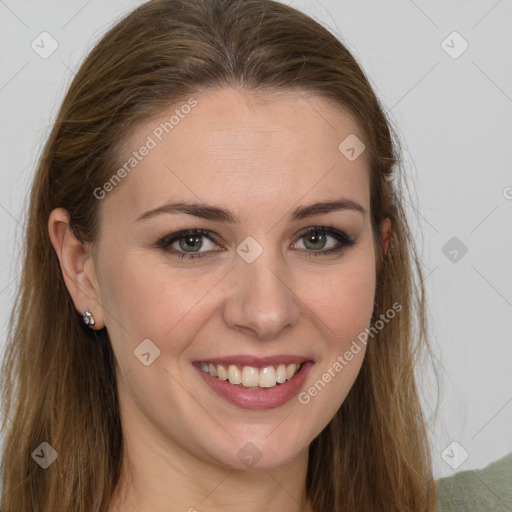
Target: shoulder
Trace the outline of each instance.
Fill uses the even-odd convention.
[[[480,470],[472,470],[459,472],[454,475],[437,481],[438,503],[438,512],[476,512],[484,511],[501,512],[512,511],[512,453]]]

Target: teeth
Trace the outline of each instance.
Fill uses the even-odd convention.
[[[218,378],[223,381],[228,380],[228,373],[226,370],[222,365],[218,365],[217,368]]]
[[[242,380],[241,379],[241,373],[237,366],[235,365],[230,365],[228,369],[228,378],[230,383],[233,384],[238,385],[236,384],[241,384]]]
[[[286,367],[284,364],[280,364],[277,368],[276,375],[276,379],[277,383],[283,383],[286,381],[287,377]]]
[[[242,371],[242,384],[246,387],[257,387],[260,382],[260,376],[257,369],[249,366],[245,366]]]
[[[229,380],[231,384],[244,386],[250,388],[271,388],[276,386],[276,384],[281,384],[290,379],[297,373],[301,366],[294,363],[288,364],[280,364],[276,367],[272,366],[268,366],[260,369],[249,366],[243,366],[241,371],[237,365],[229,365],[227,369],[222,365],[216,365],[212,363],[200,362],[200,368],[206,373],[223,381]]]
[[[210,363],[208,366],[210,375],[214,376],[214,377],[218,376],[217,368],[212,364]]]
[[[297,369],[297,366],[294,362],[293,364],[289,364],[286,368],[286,373],[287,379],[290,379],[296,373]]]
[[[270,367],[265,367],[261,370],[259,380],[259,387],[269,388],[270,387],[274,387],[276,384],[276,372],[273,366],[268,366]]]

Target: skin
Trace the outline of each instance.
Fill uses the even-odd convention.
[[[306,390],[326,372],[370,323],[374,303],[376,254],[370,219],[368,167],[364,154],[350,162],[337,148],[350,133],[362,137],[354,120],[322,97],[295,92],[260,94],[224,89],[197,94],[198,105],[100,203],[100,234],[94,245],[82,245],[70,232],[68,212],[60,208],[53,211],[49,223],[50,237],[60,260],[64,279],[78,311],[92,310],[98,329],[106,327],[114,348],[125,449],[122,478],[111,510],[138,511],[200,510],[217,511],[309,510],[304,498],[308,447],[341,405],[360,370],[365,347],[305,406],[295,398],[277,408],[253,411],[240,408],[219,397],[205,384],[192,363],[217,356],[297,354],[315,361],[302,390]],[[178,199],[229,207],[241,220],[236,224],[207,220],[186,214],[162,214],[137,222],[142,213]],[[198,227],[217,235],[213,242],[203,237],[203,259],[184,260],[155,245],[162,236]],[[345,232],[356,240],[354,245],[334,254],[307,257],[306,252],[339,245],[330,234],[319,248],[300,233],[311,226],[327,226]],[[341,210],[290,222],[288,213],[297,206],[342,198],[356,201],[365,211]],[[157,119],[137,128],[125,141],[126,158],[142,144],[160,122],[170,119],[173,107]],[[253,263],[246,263],[235,250],[247,236],[253,237],[264,251]],[[146,367],[133,353],[143,339],[149,339],[160,349],[160,356]],[[257,447],[262,458],[249,470],[236,454],[249,441]],[[387,218],[380,225],[380,242],[387,251],[391,225]]]

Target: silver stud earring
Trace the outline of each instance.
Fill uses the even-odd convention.
[[[95,321],[93,316],[91,312],[90,312],[88,308],[83,314],[82,312],[82,316],[84,324],[90,327],[94,326],[95,325]]]

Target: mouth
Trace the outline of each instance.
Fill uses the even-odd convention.
[[[222,381],[228,381],[233,385],[238,385],[245,388],[263,388],[267,389],[272,388],[293,378],[296,373],[300,370],[302,363],[283,363],[276,365],[268,365],[260,368],[252,366],[231,364],[227,365],[203,362],[199,362],[199,366],[202,371]]]
[[[304,357],[290,356],[283,356],[268,358],[254,358],[246,356],[238,356],[238,357],[199,361],[193,363],[202,379],[212,390],[232,404],[245,409],[268,409],[281,406],[298,394],[314,362]]]

